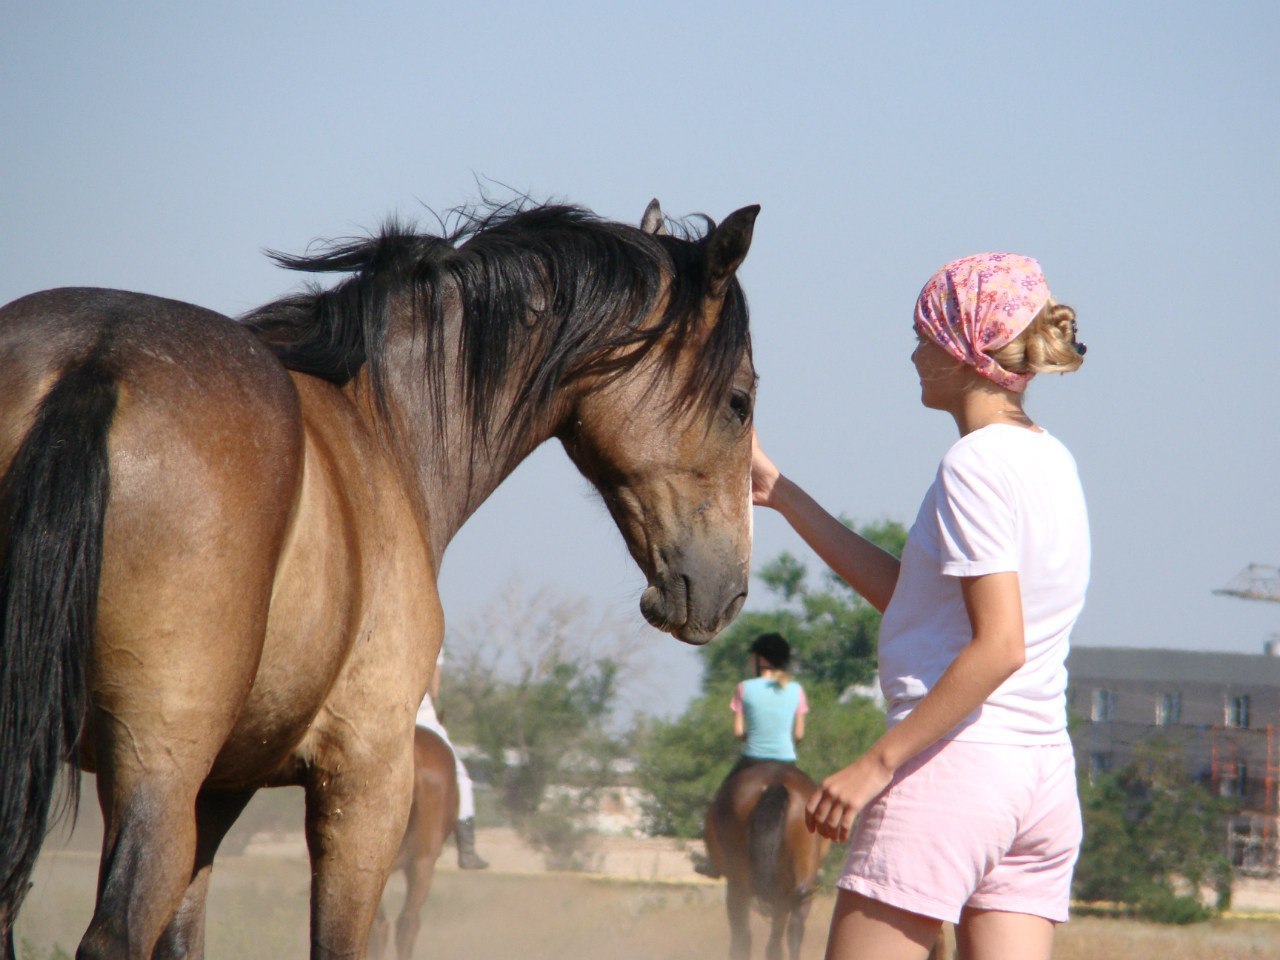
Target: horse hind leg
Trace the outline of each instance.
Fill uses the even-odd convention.
[[[730,932],[729,960],[749,960],[751,952],[750,907],[752,897],[749,882],[729,878],[726,889],[726,907]]]
[[[434,875],[436,857],[420,856],[412,862],[406,872],[408,882],[404,904],[396,924],[396,938],[397,960],[411,960],[415,944],[421,925],[421,912],[429,895]]]
[[[787,933],[788,955],[791,960],[799,960],[808,915],[812,906],[812,894],[805,894],[795,905],[791,911],[787,926]]]
[[[767,960],[782,960],[784,934],[788,929],[788,920],[791,912],[789,908],[782,906],[775,906],[772,910],[770,916],[770,932],[765,954]]]
[[[76,954],[77,960],[148,960],[190,882],[197,844],[193,811],[200,778],[152,777],[141,783],[116,771],[99,771],[98,785],[105,826],[96,910]]]
[[[196,802],[197,839],[195,862],[191,880],[177,909],[153,951],[152,960],[202,960],[204,955],[205,909],[213,862],[220,843],[254,794],[254,790],[236,793],[202,792]]]

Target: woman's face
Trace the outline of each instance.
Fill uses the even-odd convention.
[[[948,409],[964,387],[964,366],[931,340],[916,330],[917,344],[911,356],[921,384],[921,401],[924,406],[936,409]]]

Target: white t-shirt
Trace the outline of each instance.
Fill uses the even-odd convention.
[[[1026,663],[944,739],[993,743],[1032,744],[1068,742],[1065,705],[1066,660],[1071,630],[1083,606],[1090,565],[1090,546],[1086,508],[1075,462],[1065,447],[1047,432],[996,423],[964,436],[947,451],[907,538],[897,585],[882,621],[879,648],[881,686],[888,704],[888,726],[898,723],[931,688],[973,636],[957,578],[1009,571],[1018,572],[1026,639]]]

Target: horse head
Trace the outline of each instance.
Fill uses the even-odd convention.
[[[665,293],[638,328],[665,323],[657,349],[641,351],[632,344],[618,346],[610,374],[582,389],[559,436],[573,462],[596,487],[648,581],[639,606],[648,623],[689,643],[706,643],[737,615],[747,594],[751,545],[750,446],[756,375],[751,361],[745,301],[735,275],[748,250],[758,206],[738,210],[696,242],[669,236],[655,201],[646,212],[641,229],[666,250],[672,263]]]

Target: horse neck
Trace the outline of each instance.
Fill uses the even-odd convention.
[[[387,410],[371,414],[391,421],[387,433],[425,519],[436,569],[449,542],[472,514],[536,447],[554,435],[567,415],[570,404],[560,394],[522,430],[502,431],[521,387],[519,371],[527,369],[533,358],[529,356],[513,358],[511,375],[496,396],[491,418],[492,429],[483,433],[473,419],[471,402],[464,396],[451,360],[442,398],[431,398],[424,375],[423,338],[400,330],[389,338],[387,357]],[[447,357],[457,357],[458,321],[451,316],[443,339]],[[534,338],[526,338],[521,345],[526,353],[535,351]]]

